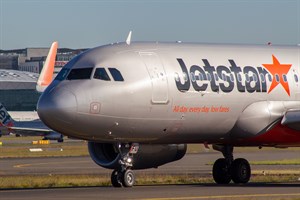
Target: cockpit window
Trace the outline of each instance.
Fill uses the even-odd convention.
[[[120,71],[115,68],[108,68],[112,76],[115,81],[124,81],[124,79],[120,72]]]
[[[71,69],[65,68],[61,69],[60,71],[55,78],[55,80],[61,81],[65,79],[68,74],[70,70]]]
[[[95,71],[93,78],[94,77],[96,79],[104,80],[106,81],[110,81],[110,78],[107,73],[105,69],[103,68],[97,68]]]
[[[85,79],[90,79],[93,68],[80,68],[82,69],[78,68],[80,69],[71,69],[71,70],[68,76],[67,77],[68,80],[72,80]]]

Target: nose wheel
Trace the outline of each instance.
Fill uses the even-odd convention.
[[[122,185],[125,187],[132,187],[134,185],[135,181],[135,176],[132,170],[128,169],[129,170],[125,170],[122,174]]]
[[[134,185],[135,181],[135,177],[134,173],[131,169],[133,166],[133,154],[136,154],[139,148],[138,144],[135,143],[130,145],[128,144],[124,144],[126,145],[119,144],[117,145],[119,152],[120,155],[119,164],[116,169],[112,172],[111,177],[111,182],[114,188],[115,187],[131,187]]]
[[[135,181],[135,176],[132,170],[128,169],[124,171],[122,171],[114,170],[111,175],[111,182],[114,188],[115,187],[123,187],[121,186],[128,187],[132,187],[134,185]]]
[[[251,170],[249,162],[246,159],[240,158],[234,160],[233,157],[233,147],[227,146],[214,146],[214,149],[222,152],[225,158],[221,158],[217,160],[216,161],[213,166],[213,177],[214,181],[218,184],[227,184],[231,182],[231,179],[234,183],[239,184],[244,184],[249,182],[251,175]]]
[[[111,175],[111,182],[114,188],[115,187],[122,187],[122,183],[121,174],[118,170],[114,170]]]

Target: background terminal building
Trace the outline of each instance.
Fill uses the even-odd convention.
[[[0,69],[0,102],[5,106],[8,111],[32,111],[36,110],[36,104],[40,95],[36,90],[36,83],[38,79],[39,74],[35,73],[18,71],[19,70],[12,70]]]
[[[49,48],[25,48],[27,49],[7,50],[0,50],[0,102],[5,106],[8,111],[32,111],[36,110],[37,101],[40,95],[36,90],[36,85],[38,78],[43,66],[47,56]],[[54,77],[58,73],[63,66],[76,55],[86,50],[86,49],[73,50],[71,49],[62,48],[58,50],[56,58]]]

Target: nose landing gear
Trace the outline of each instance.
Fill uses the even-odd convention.
[[[139,148],[138,144],[133,143],[135,144],[128,145],[130,144],[121,145],[123,144],[118,144],[117,147],[120,154],[120,158],[118,167],[112,172],[111,177],[111,182],[114,187],[123,187],[121,186],[127,187],[131,187],[134,185],[135,181],[135,177],[134,173],[131,169],[133,165],[133,154],[136,154]]]
[[[227,146],[213,145],[214,149],[223,153],[224,157],[217,160],[216,161],[213,166],[213,175],[214,181],[218,184],[228,184],[232,180],[233,182],[238,184],[241,183],[245,184],[246,182],[247,184],[250,179],[251,175],[251,170],[249,162],[246,159],[240,158],[234,160],[233,157],[233,147],[231,146]]]

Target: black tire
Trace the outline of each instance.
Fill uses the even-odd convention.
[[[129,170],[125,170],[123,173],[122,178],[122,183],[124,187],[132,187],[134,185],[135,181],[135,176],[132,170],[128,169]]]
[[[233,182],[239,184],[237,183],[242,183],[244,184],[249,182],[251,175],[251,170],[249,162],[245,159],[241,158],[238,158],[233,161],[231,168],[231,175]]]
[[[231,179],[230,170],[228,165],[227,164],[225,159],[223,158],[219,158],[221,159],[217,159],[213,166],[213,177],[214,181],[218,184],[226,184],[230,183]]]
[[[122,184],[120,174],[121,174],[118,170],[114,170],[111,175],[111,182],[114,188],[115,187],[122,187]]]

